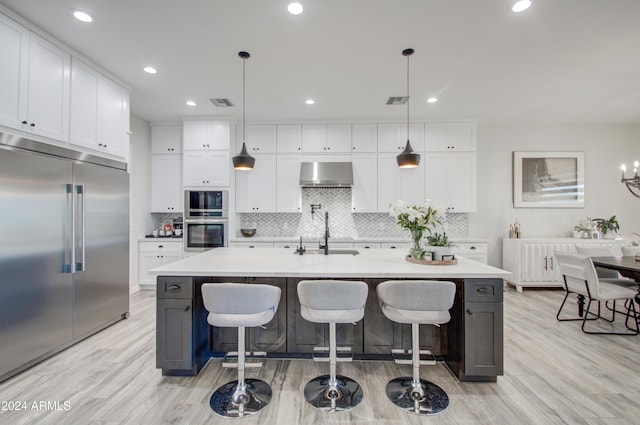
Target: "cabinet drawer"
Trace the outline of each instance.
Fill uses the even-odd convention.
[[[501,279],[465,279],[464,286],[465,284],[465,301],[480,302],[488,302],[499,303],[503,301],[503,283]]]
[[[354,248],[359,249],[377,249],[381,248],[381,244],[377,242],[372,243],[362,242],[356,242],[358,243],[354,243]]]
[[[168,241],[139,242],[139,252],[147,252],[158,253],[162,252],[167,253],[181,253],[183,250],[182,240],[175,241],[175,240]]]
[[[158,278],[157,291],[157,298],[174,298],[189,299],[193,298],[193,287],[194,289],[193,279],[189,277],[176,277],[166,277]]]
[[[458,250],[459,253],[482,253],[486,252],[487,248],[487,245],[483,243],[476,244],[472,243],[456,243]]]
[[[277,242],[273,243],[273,248],[288,249],[295,250],[297,247],[299,242]]]
[[[398,243],[393,243],[383,242],[380,244],[382,249],[405,249],[410,248],[411,244],[409,243],[402,242]]]

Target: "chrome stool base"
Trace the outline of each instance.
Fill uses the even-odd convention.
[[[271,387],[266,382],[255,379],[245,379],[246,391],[240,391],[237,389],[238,381],[232,381],[218,388],[212,395],[210,401],[210,406],[213,412],[221,417],[239,418],[253,415],[257,413],[269,403],[272,395]]]
[[[391,380],[387,385],[386,392],[388,397],[395,405],[408,412],[420,415],[436,415],[447,409],[449,405],[449,398],[446,392],[442,388],[430,382],[420,378],[420,388],[413,388],[413,377],[402,377]]]
[[[311,405],[320,410],[329,412],[346,411],[352,410],[355,407],[363,400],[363,390],[357,382],[350,378],[340,375],[336,376],[337,385],[333,388],[329,385],[330,379],[330,375],[323,375],[315,378],[308,382],[304,390],[305,398]]]

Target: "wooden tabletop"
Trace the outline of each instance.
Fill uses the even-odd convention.
[[[629,277],[639,282],[640,282],[640,261],[636,261],[635,256],[624,256],[620,257],[609,256],[605,257],[591,257],[592,260],[595,266],[617,270],[624,276]]]

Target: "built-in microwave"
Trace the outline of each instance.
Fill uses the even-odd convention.
[[[228,190],[217,191],[197,190],[185,190],[184,203],[184,216],[185,220],[199,218],[228,218]]]
[[[228,246],[228,219],[201,218],[203,219],[196,219],[184,220],[183,241],[185,251],[195,252],[208,250],[214,248],[224,247]]]

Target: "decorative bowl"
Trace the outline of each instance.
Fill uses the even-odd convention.
[[[240,229],[242,236],[247,237],[251,237],[255,235],[256,231],[256,229]]]

